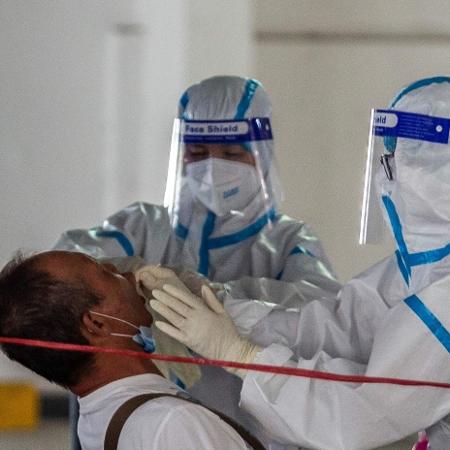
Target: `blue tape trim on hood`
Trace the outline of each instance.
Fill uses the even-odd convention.
[[[385,148],[388,152],[392,153],[395,151],[397,143],[397,136],[384,136],[383,139],[384,144]]]
[[[177,224],[174,230],[175,234],[183,240],[187,238],[189,231],[189,229],[180,223],[177,223]]]
[[[403,300],[411,309],[423,322],[440,343],[444,346],[446,350],[450,353],[450,334],[443,324],[439,320],[427,307],[417,296],[413,295]]]
[[[244,119],[247,111],[250,105],[256,90],[260,86],[259,82],[253,79],[246,80],[247,81],[243,95],[237,107],[236,113],[234,119],[238,120],[239,119]]]
[[[262,216],[253,223],[240,231],[232,234],[223,236],[216,238],[211,238],[208,242],[208,249],[215,249],[235,244],[241,242],[250,237],[258,233],[269,221],[273,221],[276,217],[276,213],[274,207],[270,211]]]
[[[199,252],[199,261],[198,272],[204,275],[208,277],[209,265],[208,240],[214,229],[215,221],[217,216],[212,211],[208,211],[203,227],[200,247]]]
[[[430,85],[434,83],[440,84],[439,83],[450,82],[450,77],[444,76],[435,76],[437,77],[432,77],[419,80],[413,83],[402,90],[394,99],[389,106],[392,108],[406,95],[416,89]]]
[[[189,96],[187,91],[185,91],[180,99],[179,103],[183,111],[182,115],[180,116],[183,118],[185,118],[185,110],[187,105],[189,101]]]
[[[95,232],[96,237],[100,237],[113,238],[117,240],[124,250],[127,256],[134,256],[134,250],[132,245],[128,238],[121,232],[116,230],[99,230]]]

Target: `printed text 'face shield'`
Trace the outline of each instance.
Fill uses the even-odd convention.
[[[250,215],[259,210],[267,212],[274,207],[279,184],[274,170],[272,145],[273,146],[271,125],[269,118],[253,118],[240,120],[203,120],[205,121],[176,119],[174,125],[165,200],[172,221],[180,221],[188,227],[189,216],[197,204],[219,216],[235,215],[242,216]]]
[[[361,219],[360,236],[359,240],[360,244],[373,243],[380,243],[384,231],[383,216],[381,208],[381,195],[389,195],[395,185],[400,184],[416,190],[420,187],[420,180],[412,180],[416,175],[429,174],[428,166],[432,166],[438,155],[429,153],[439,150],[438,144],[448,144],[450,124],[450,119],[395,110],[381,110],[372,110],[364,187],[364,192]],[[430,180],[422,180],[428,184]]]

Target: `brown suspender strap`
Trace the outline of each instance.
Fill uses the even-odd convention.
[[[104,445],[104,450],[117,450],[120,434],[125,423],[128,418],[139,406],[152,399],[166,394],[144,394],[142,395],[136,396],[126,401],[117,409],[109,423],[105,436]]]
[[[150,393],[136,396],[123,403],[114,414],[108,426],[105,437],[104,446],[104,450],[117,450],[119,438],[120,434],[125,423],[128,418],[136,409],[147,401],[161,397],[172,397],[187,401],[192,403],[199,404],[197,401],[183,397],[165,393]],[[235,430],[241,437],[245,441],[255,450],[264,450],[263,445],[243,427],[230,418],[215,410],[209,408],[205,408],[208,409],[217,415]]]

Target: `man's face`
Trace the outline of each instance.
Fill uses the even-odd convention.
[[[97,312],[125,320],[137,326],[143,325],[150,326],[153,319],[146,309],[144,300],[138,293],[136,289],[136,280],[132,273],[119,273],[113,264],[101,263],[88,256],[80,253],[61,251],[54,251],[39,255],[40,261],[40,267],[59,279],[76,282],[86,282],[102,299],[101,303],[92,308]],[[129,325],[115,321],[111,325],[117,333],[135,334]]]
[[[255,166],[255,159],[251,152],[247,151],[239,144],[186,144],[183,159],[185,164],[196,162],[209,158],[218,158],[230,161],[245,163],[250,165]]]

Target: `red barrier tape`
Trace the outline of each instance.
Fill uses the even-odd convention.
[[[268,373],[285,375],[340,382],[365,383],[388,384],[406,386],[419,386],[450,389],[450,383],[383,377],[351,375],[345,375],[291,367],[267,365],[261,364],[251,364],[220,360],[200,358],[183,357],[129,350],[60,343],[37,340],[16,338],[0,337],[0,343],[21,345],[59,350],[63,350],[96,353],[104,353],[122,356],[165,361],[190,364],[237,368]]]

